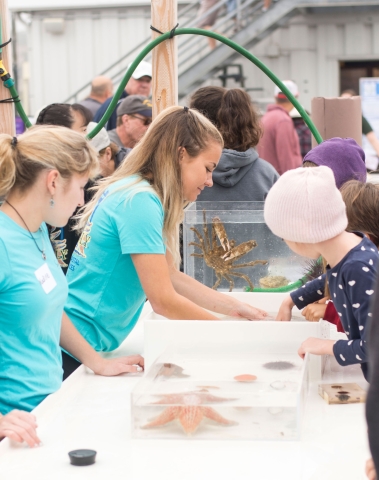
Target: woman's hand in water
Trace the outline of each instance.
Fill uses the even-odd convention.
[[[228,314],[229,315],[235,317],[239,317],[244,318],[250,320],[260,320],[268,318],[268,313],[265,311],[254,307],[246,303],[241,302],[237,301],[239,302],[235,303]]]
[[[277,321],[290,321],[292,317],[292,308],[294,307],[294,303],[290,295],[283,300],[283,301],[280,307],[277,315],[276,318]]]
[[[6,415],[0,417],[0,438],[7,437],[10,439],[20,443],[24,441],[31,447],[39,446],[41,442],[36,433],[37,425],[35,416],[25,411],[14,410]]]
[[[101,358],[96,366],[95,365],[94,371],[96,374],[104,376],[114,376],[126,373],[135,373],[142,372],[144,368],[144,360],[142,356],[138,355],[133,355],[129,356],[121,357],[109,359]]]

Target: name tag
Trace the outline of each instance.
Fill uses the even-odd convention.
[[[48,294],[55,288],[57,284],[46,262],[41,267],[34,272],[37,279],[41,285],[45,293]]]

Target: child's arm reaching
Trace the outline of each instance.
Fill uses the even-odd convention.
[[[367,363],[367,349],[366,345],[365,334],[363,334],[362,339],[348,340],[339,340],[334,344],[333,351],[335,357],[339,364],[345,366],[360,363]]]
[[[327,308],[327,304],[326,303],[329,299],[329,297],[325,297],[323,298],[317,302],[307,305],[307,307],[301,311],[301,313],[306,319],[307,320],[313,322],[317,322],[321,319],[325,319],[325,313]]]
[[[277,316],[275,320],[284,321],[290,321],[291,319],[293,306],[296,306],[299,310],[303,310],[308,304],[313,303],[323,298],[324,294],[324,291],[326,275],[325,274],[307,283],[300,288],[290,293],[290,294],[282,303]]]
[[[341,292],[337,294],[336,305],[341,303],[339,296],[346,299],[343,304],[342,309],[339,305],[338,313],[343,323],[348,340],[347,341],[341,340],[337,341],[333,350],[338,363],[342,365],[347,365],[367,362],[367,346],[366,342],[367,330],[366,325],[368,317],[371,316],[370,305],[373,293],[374,293],[375,269],[369,262],[357,262],[347,264],[342,272],[342,281],[339,287]]]
[[[307,283],[300,288],[290,293],[293,302],[299,310],[304,309],[307,305],[315,302],[323,298],[324,296],[325,283],[326,279],[326,274],[325,274]]]

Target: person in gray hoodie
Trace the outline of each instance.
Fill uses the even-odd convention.
[[[238,89],[232,89],[228,90],[222,87],[208,86],[197,90],[191,98],[190,107],[198,110],[214,123],[221,133],[224,140],[224,148],[218,165],[213,172],[213,186],[204,190],[198,197],[197,201],[264,201],[269,190],[279,177],[279,175],[272,165],[260,158],[255,148],[262,135],[262,128],[250,97],[245,91]]]

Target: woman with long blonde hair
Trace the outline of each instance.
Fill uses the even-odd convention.
[[[69,295],[65,310],[70,319],[96,351],[111,351],[118,347],[135,326],[147,296],[155,312],[171,319],[189,319],[208,320],[217,319],[211,312],[252,319],[265,317],[266,313],[206,287],[177,269],[180,258],[178,244],[178,227],[183,217],[183,209],[186,204],[193,202],[204,188],[212,186],[212,172],[216,167],[222,152],[223,140],[216,127],[200,113],[186,107],[171,107],[160,114],[152,124],[146,134],[115,173],[101,182],[93,199],[85,208],[78,225],[83,231],[72,257],[67,276],[69,287]]]
[[[31,129],[18,138],[0,134],[0,197],[4,200],[0,209],[0,440],[6,436],[20,442],[25,441],[32,447],[40,443],[36,431],[36,419],[30,412],[50,394],[58,390],[62,382],[62,346],[98,374],[111,375],[137,370],[136,363],[142,371],[143,359],[139,356],[108,360],[102,358],[80,335],[63,313],[63,309],[67,296],[67,283],[55,256],[48,234],[46,223],[56,227],[64,226],[77,207],[84,204],[84,187],[91,176],[97,171],[98,163],[97,154],[82,135],[64,127],[50,126],[38,126]]]

